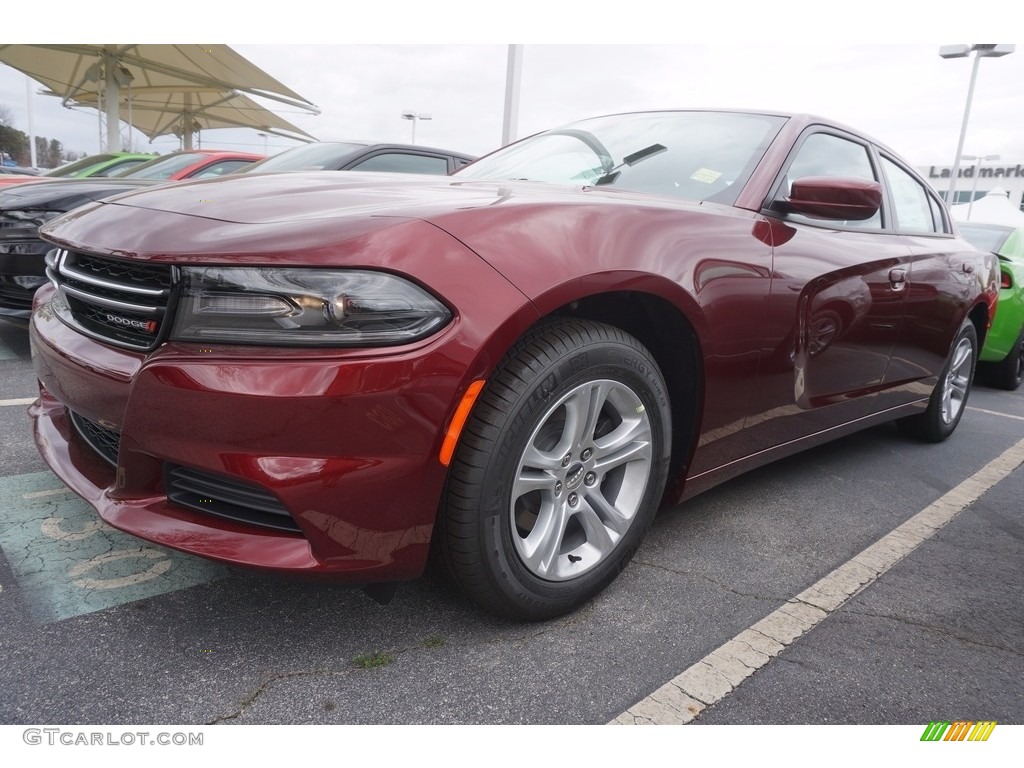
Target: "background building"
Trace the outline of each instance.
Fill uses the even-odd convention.
[[[988,192],[997,187],[1007,191],[1011,203],[1024,211],[1024,163],[1002,163],[996,160],[964,166],[960,167],[953,201],[946,201],[952,204],[963,204],[984,197]],[[949,191],[951,166],[932,165],[934,166],[918,166],[917,169],[940,195],[945,201]]]

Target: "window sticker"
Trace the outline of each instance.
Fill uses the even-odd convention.
[[[702,167],[697,170],[689,177],[691,180],[708,184],[712,184],[721,177],[722,173]]]

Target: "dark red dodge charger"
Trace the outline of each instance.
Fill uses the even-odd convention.
[[[599,117],[538,134],[495,152],[448,178],[366,174],[245,175],[131,192],[80,208],[45,225],[50,286],[38,292],[31,334],[41,397],[31,408],[38,446],[52,469],[111,525],[153,542],[227,563],[369,583],[412,579],[423,571],[431,547],[472,600],[503,615],[536,620],[571,610],[606,586],[630,559],[660,505],[677,503],[746,470],[882,421],[895,421],[929,441],[947,438],[963,415],[977,355],[996,306],[996,260],[961,241],[940,198],[895,152],[848,128],[811,116],[723,111],[666,111]]]

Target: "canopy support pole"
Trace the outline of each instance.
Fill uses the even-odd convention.
[[[107,152],[121,152],[120,122],[119,113],[119,88],[118,79],[115,74],[118,63],[116,55],[109,50],[104,53],[104,94],[106,118],[107,142]]]

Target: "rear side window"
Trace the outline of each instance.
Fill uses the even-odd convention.
[[[897,230],[904,232],[937,233],[945,231],[940,210],[922,184],[886,157],[882,157],[882,164],[891,194]]]

